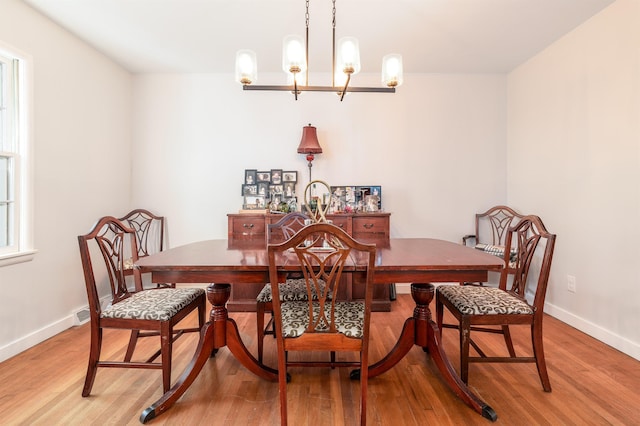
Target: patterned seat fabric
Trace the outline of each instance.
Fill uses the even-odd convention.
[[[200,295],[205,293],[205,289],[191,288],[172,289],[154,289],[141,291],[133,294],[129,297],[117,303],[110,306],[102,311],[101,316],[103,318],[139,319],[152,320],[167,321],[184,307],[193,301]]]
[[[285,283],[279,284],[280,297],[281,301],[306,301],[308,297],[305,278],[287,279]],[[257,302],[267,303],[272,301],[271,285],[265,285],[256,298]],[[317,294],[315,288],[312,288],[313,300],[317,300]],[[325,282],[319,279],[319,286],[324,290]],[[327,298],[331,299],[331,294],[329,294]]]
[[[336,302],[335,307],[336,328],[338,332],[344,334],[348,337],[357,338],[363,338],[364,314],[365,306],[363,302]],[[291,301],[293,302],[286,302],[281,305],[283,334],[285,338],[301,336],[307,328],[309,323],[308,302]],[[320,308],[318,303],[314,303],[314,318],[318,316]],[[325,306],[325,315],[329,319],[331,306],[328,302]],[[327,324],[320,323],[316,329],[320,331],[328,330]]]
[[[444,285],[438,287],[437,291],[454,305],[462,314],[468,315],[483,314],[481,315],[504,314],[524,314],[533,315],[533,310],[526,302],[511,294],[498,288],[491,287]]]

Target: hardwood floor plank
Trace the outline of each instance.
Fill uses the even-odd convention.
[[[497,424],[558,425],[635,425],[640,417],[640,362],[623,354],[551,317],[546,317],[544,343],[553,392],[543,392],[534,364],[471,364],[469,386],[499,414]],[[11,425],[139,425],[140,412],[161,396],[160,371],[109,369],[99,369],[91,397],[81,398],[89,346],[89,328],[87,324],[66,331],[0,364],[0,424]],[[278,383],[261,380],[242,367],[224,348],[205,365],[193,385],[170,410],[152,421],[150,425],[225,425],[258,426],[279,424]],[[367,418],[370,425],[487,425],[491,423],[468,408],[446,387],[429,355],[416,346],[395,368],[369,381]],[[359,417],[359,383],[349,380],[350,369],[291,368],[292,380],[287,387],[290,425],[330,425],[357,424]],[[410,295],[399,295],[390,313],[373,313],[370,360],[374,362],[383,357],[396,341],[405,319],[414,311]],[[197,343],[196,335],[185,335],[174,344],[174,382],[190,360]],[[233,313],[245,342],[255,354],[255,313]],[[109,330],[104,337],[104,355],[124,354],[129,334]],[[443,334],[444,349],[458,369],[458,330],[446,329]],[[489,353],[507,353],[500,336],[483,336],[476,338]],[[514,329],[512,333],[517,353],[530,353],[527,329]],[[275,339],[265,340],[265,363],[276,366]],[[156,339],[144,339],[135,356],[152,353],[158,345]]]

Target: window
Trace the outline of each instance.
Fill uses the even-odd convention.
[[[0,44],[0,266],[7,264],[30,260],[34,252],[32,248],[31,229],[27,226],[30,222],[29,183],[30,173],[28,127],[27,88],[28,78],[27,70],[28,61]]]

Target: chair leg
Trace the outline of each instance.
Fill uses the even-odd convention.
[[[90,395],[92,387],[94,383],[98,366],[98,362],[100,358],[102,339],[102,329],[99,327],[92,327],[91,334],[90,351],[88,364],[84,387],[83,386],[82,396],[86,397]]]
[[[131,361],[140,332],[140,330],[131,330],[131,334],[129,342],[126,353],[124,358],[124,362],[129,362]]]
[[[511,338],[509,326],[505,324],[506,325],[502,325],[502,330],[506,345],[510,355],[513,358],[517,357],[516,356],[515,350]]]
[[[263,351],[265,332],[264,328],[265,316],[265,303],[261,302],[257,302],[256,309],[256,320],[257,334],[258,356],[258,362],[262,364],[263,356]]]
[[[287,426],[287,397],[286,393],[287,379],[286,356],[281,356],[284,354],[278,353],[278,382],[279,386],[280,408],[281,426]]]
[[[161,354],[162,370],[163,392],[164,393],[168,392],[171,386],[172,351],[173,337],[173,326],[168,322],[163,322],[161,325]]]
[[[471,339],[470,336],[470,323],[469,319],[463,316],[460,321],[459,329],[460,347],[460,377],[462,381],[468,385],[469,354],[469,348]]]
[[[368,374],[368,368],[360,368],[360,384],[361,388],[360,409],[360,422],[361,426],[366,426],[367,398]],[[361,357],[361,366],[364,365],[366,366],[368,363],[368,359]]]
[[[541,319],[537,325],[535,319],[534,322],[531,326],[533,350],[537,368],[542,385],[545,392],[551,392],[551,387],[549,377],[547,371],[543,348],[542,327]]]

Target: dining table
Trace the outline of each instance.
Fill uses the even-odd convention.
[[[195,353],[176,383],[155,402],[141,413],[140,422],[145,423],[165,412],[179,399],[194,381],[205,364],[219,349],[226,347],[241,364],[256,375],[266,380],[278,381],[277,370],[258,362],[243,343],[237,324],[228,314],[226,304],[230,296],[231,286],[269,282],[269,266],[265,241],[216,239],[195,242],[173,248],[139,259],[134,266],[142,273],[150,273],[154,283],[207,283],[207,297],[212,306],[209,318],[202,328]],[[411,294],[415,304],[413,312],[406,320],[395,345],[384,358],[368,366],[368,376],[373,378],[391,369],[415,346],[421,347],[432,359],[445,383],[462,401],[484,417],[493,421],[497,419],[497,413],[476,395],[459,377],[443,349],[439,330],[431,315],[429,305],[434,296],[434,283],[486,282],[490,271],[501,271],[505,262],[499,257],[453,242],[432,238],[392,238],[383,243],[377,242],[374,284],[410,283]]]

